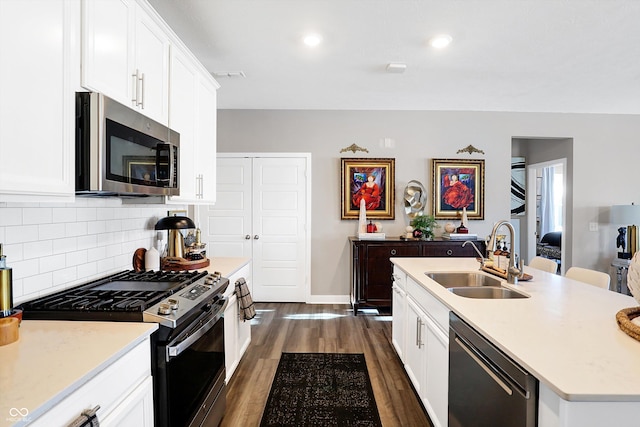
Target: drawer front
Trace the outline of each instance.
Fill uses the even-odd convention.
[[[387,245],[378,246],[374,245],[370,245],[367,249],[367,257],[370,261],[372,259],[379,260],[386,260],[388,263],[390,257],[417,257],[421,255],[420,245]]]
[[[446,336],[448,336],[449,326],[449,309],[423,287],[410,277],[407,277],[406,286],[407,295],[414,300],[437,325]]]
[[[464,247],[461,245],[465,242],[455,241],[453,242],[435,242],[423,246],[423,256],[434,257],[476,257],[478,256],[472,245],[468,244]],[[478,246],[479,250],[483,251],[484,244],[480,245],[476,242],[476,246]]]
[[[103,419],[122,403],[133,390],[146,379],[151,377],[150,354],[150,340],[149,337],[135,347],[65,398],[50,410],[34,421],[33,426],[40,427],[50,427],[53,419],[60,425],[66,425],[72,421],[86,409],[92,409],[99,404],[100,408],[97,413],[99,419]]]
[[[407,276],[405,272],[403,271],[398,267],[394,265],[393,268],[393,281],[397,287],[403,290],[407,289],[406,288],[406,282]]]

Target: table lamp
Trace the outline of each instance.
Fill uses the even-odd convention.
[[[625,259],[631,259],[634,254],[638,249],[638,228],[634,223],[640,223],[640,205],[636,205],[632,203],[631,205],[613,205],[611,208],[610,223],[618,225],[631,224],[625,227],[618,228],[618,234],[616,242],[617,247],[621,247],[622,251],[618,253],[618,258]],[[625,233],[626,235],[626,244],[625,241]]]
[[[159,220],[155,226],[155,230],[168,230],[169,236],[167,256],[172,257],[184,258],[184,242],[183,237],[179,230],[182,229],[192,229],[197,227],[190,218],[183,216],[169,216]]]

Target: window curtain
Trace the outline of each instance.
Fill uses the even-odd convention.
[[[547,233],[555,231],[556,225],[554,211],[555,213],[554,200],[554,178],[555,172],[554,167],[545,167],[542,171],[541,184],[540,217],[540,235],[543,236]]]

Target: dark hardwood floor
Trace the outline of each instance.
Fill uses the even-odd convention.
[[[348,305],[313,305],[289,303],[258,303],[256,307],[257,313],[252,329],[252,342],[227,387],[227,410],[220,427],[244,427],[259,426],[263,409],[267,399],[275,372],[282,352],[327,352],[364,353],[376,401],[382,422],[384,427],[401,426],[431,426],[429,421],[391,344],[391,317],[372,314],[360,314],[354,317]]]

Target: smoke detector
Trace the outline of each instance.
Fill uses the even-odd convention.
[[[386,71],[389,73],[402,73],[406,70],[407,66],[405,63],[388,63],[386,67]]]

